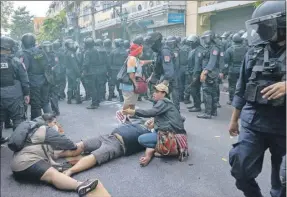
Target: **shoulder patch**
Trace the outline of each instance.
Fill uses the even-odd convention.
[[[0,66],[1,69],[5,69],[9,68],[9,66],[7,62],[1,62],[1,68]]]
[[[217,50],[213,50],[212,54],[216,56],[217,54],[218,56],[218,51]]]
[[[168,61],[169,63],[171,59],[170,56],[164,56],[164,62],[168,63]]]

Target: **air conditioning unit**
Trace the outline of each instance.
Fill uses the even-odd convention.
[[[155,5],[154,1],[149,1],[149,7],[154,7]]]
[[[138,4],[137,7],[137,11],[142,11],[143,9],[143,5],[142,4]]]

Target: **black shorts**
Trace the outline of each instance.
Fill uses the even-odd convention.
[[[41,160],[39,161],[28,168],[22,171],[13,172],[15,179],[29,181],[37,181],[41,180],[41,178],[44,174],[51,166],[47,161]]]

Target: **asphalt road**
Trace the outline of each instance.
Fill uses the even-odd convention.
[[[184,104],[181,105],[182,113],[186,118],[185,126],[188,133],[188,139],[190,156],[186,162],[180,162],[175,159],[162,159],[156,158],[145,168],[140,167],[138,160],[143,153],[127,157],[123,157],[74,176],[77,180],[85,180],[89,178],[99,178],[112,196],[117,197],[197,197],[242,197],[243,195],[235,186],[235,182],[233,178],[230,174],[230,167],[228,161],[228,154],[232,143],[236,142],[237,138],[230,138],[227,130],[232,108],[226,105],[227,98],[227,94],[222,94],[221,99],[222,107],[219,111],[219,116],[211,120],[203,120],[195,118],[197,113],[189,113],[186,109]],[[110,133],[114,127],[118,124],[115,118],[115,113],[122,105],[118,102],[104,102],[99,109],[90,111],[85,108],[89,103],[67,105],[64,101],[60,101],[61,115],[57,120],[63,125],[66,135],[76,142],[82,139],[103,134]],[[52,187],[44,184],[34,184],[14,181],[9,165],[13,153],[6,147],[1,147],[1,197],[64,197],[77,196],[77,193],[59,191]],[[270,184],[270,155],[268,151],[266,154],[263,170],[257,180],[261,187],[264,196],[269,196]],[[144,109],[152,105],[147,101],[141,101],[138,106]],[[4,135],[8,135],[13,131],[7,130]]]

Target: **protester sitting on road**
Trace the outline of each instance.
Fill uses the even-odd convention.
[[[89,155],[85,156],[78,161],[73,167],[65,171],[64,173],[69,176],[91,168],[95,166],[96,164],[100,165],[109,161],[125,155],[126,156],[145,150],[143,149],[145,148],[138,143],[138,137],[143,134],[150,133],[149,129],[147,129],[144,125],[138,124],[124,124],[113,130],[112,134],[103,135],[93,138],[88,139],[77,143],[77,150],[71,151],[64,151],[59,153],[55,153],[55,158],[64,157],[74,157],[79,155],[83,153],[92,153]]]
[[[144,156],[140,158],[140,165],[144,166],[148,165],[154,154],[157,143],[158,131],[167,132],[172,132],[176,134],[184,134],[186,139],[182,139],[186,142],[186,147],[182,148],[187,150],[187,145],[186,132],[184,128],[184,120],[181,116],[178,110],[172,102],[168,99],[166,97],[169,91],[167,86],[163,83],[162,83],[155,86],[154,85],[155,91],[153,94],[154,106],[150,109],[129,109],[123,110],[123,114],[128,115],[136,115],[140,117],[148,117],[146,118],[154,117],[154,128],[155,132],[144,134],[139,136],[138,140],[141,145],[147,148]]]
[[[74,190],[81,196],[96,188],[98,184],[98,180],[89,180],[82,182],[76,180],[60,172],[52,166],[57,164],[50,158],[54,150],[74,150],[78,148],[73,142],[64,135],[59,133],[55,116],[51,114],[43,114],[42,116],[34,121],[26,121],[21,123],[16,129],[9,140],[8,145],[9,148],[14,151],[11,167],[15,178],[19,180],[32,181],[43,181],[53,185],[60,190]],[[19,140],[24,133],[26,133],[27,137],[23,139],[23,147],[15,146],[20,144]]]

